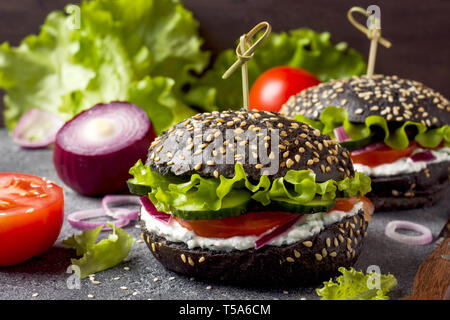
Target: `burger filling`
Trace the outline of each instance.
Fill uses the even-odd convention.
[[[400,158],[390,163],[384,163],[374,166],[370,166],[369,160],[365,162],[358,163],[354,162],[354,169],[367,175],[372,177],[387,176],[391,176],[408,173],[416,173],[426,169],[428,165],[433,163],[450,162],[450,147],[445,147],[434,150],[422,149],[421,147],[414,149],[410,156]]]
[[[185,227],[176,219],[172,219],[169,223],[165,223],[155,218],[142,206],[141,213],[141,218],[147,230],[173,242],[182,242],[186,244],[189,249],[198,248],[203,248],[213,250],[243,250],[255,248],[256,242],[260,235],[236,235],[229,237],[209,237],[199,236],[196,232]],[[268,242],[268,245],[275,246],[287,245],[310,238],[314,235],[319,233],[327,227],[344,219],[356,215],[360,210],[364,209],[362,200],[358,200],[349,211],[336,210],[332,210],[328,212],[321,212],[305,215],[300,219],[286,232],[274,238]]]
[[[319,121],[310,120],[303,113],[296,116],[296,120],[305,122],[324,133],[339,141],[341,145],[349,150],[355,169],[371,176],[385,176],[416,172],[426,169],[427,163],[449,161],[450,133],[450,126],[432,127],[431,123],[410,121],[391,123],[381,116],[373,115],[367,117],[364,124],[356,124],[349,121],[347,109],[332,106],[328,106],[322,111]]]
[[[162,175],[153,171],[139,160],[130,171],[134,178],[127,181],[131,191],[142,196],[143,208],[141,218],[148,230],[164,237],[169,240],[185,242],[189,247],[213,247],[244,250],[252,247],[257,249],[266,244],[280,245],[305,239],[322,230],[327,226],[357,213],[363,207],[365,219],[370,221],[370,216],[373,212],[373,204],[363,195],[371,190],[370,179],[363,174],[356,172],[354,176],[338,181],[330,180],[317,183],[315,174],[309,170],[289,170],[284,177],[269,180],[268,176],[262,175],[259,181],[249,181],[241,164],[235,164],[235,177],[202,177],[198,173],[186,178]]]

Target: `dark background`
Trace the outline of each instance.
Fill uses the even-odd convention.
[[[379,45],[375,73],[395,74],[420,81],[442,93],[446,97],[450,96],[450,84],[449,67],[450,47],[449,42],[450,20],[448,14],[450,10],[450,0],[440,0],[353,1],[345,0],[183,0],[184,5],[194,12],[194,16],[200,21],[200,33],[206,41],[205,49],[212,50],[214,54],[223,49],[232,47],[241,34],[251,29],[254,25],[263,20],[269,21],[276,32],[301,27],[309,27],[318,31],[331,31],[333,43],[344,41],[367,56],[369,48],[369,42],[366,36],[352,26],[348,21],[346,15],[349,8],[356,5],[365,8],[372,4],[380,5],[383,36],[392,42],[393,46],[389,50]],[[30,34],[39,32],[39,27],[49,12],[56,9],[63,9],[67,3],[78,3],[78,0],[1,0],[0,5],[0,42],[7,41],[14,45],[18,45],[21,39]],[[0,127],[4,123],[0,115]],[[0,102],[0,111],[4,103]],[[366,22],[360,18],[361,24]]]

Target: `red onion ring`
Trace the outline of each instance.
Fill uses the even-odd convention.
[[[116,218],[116,219],[135,220],[138,218],[139,211],[128,211],[125,215],[116,213],[118,212],[113,210],[109,207],[109,204],[130,204],[141,205],[140,196],[124,195],[106,195],[102,200],[101,207],[107,215]]]
[[[380,142],[376,143],[370,144],[369,145],[362,147],[364,148],[357,149],[351,152],[351,155],[356,155],[371,151],[372,151],[384,148],[386,146],[384,142]]]
[[[385,235],[394,240],[405,244],[412,245],[424,245],[429,243],[432,241],[433,237],[430,229],[420,224],[402,220],[395,220],[388,223],[385,228]],[[404,229],[408,230],[415,231],[421,234],[420,236],[414,236],[397,233],[395,229]]]
[[[147,196],[142,196],[140,199],[142,204],[145,209],[151,216],[160,221],[168,225],[171,221],[171,215],[163,212],[159,212]]]
[[[296,217],[284,224],[280,226],[271,229],[262,234],[256,239],[255,244],[255,249],[258,249],[262,247],[277,237],[280,236],[285,233],[302,218],[306,219],[307,218],[303,215],[298,214],[298,217]]]
[[[414,162],[425,161],[432,161],[436,159],[436,158],[431,151],[427,150],[424,151],[420,152],[419,152],[412,155],[410,157]]]
[[[99,226],[103,226],[103,230],[110,230],[111,228],[106,225],[109,222],[115,224],[116,227],[121,227],[126,226],[130,221],[122,218],[116,219],[112,221],[100,221],[96,222],[90,221],[85,221],[83,220],[105,216],[105,211],[101,208],[92,209],[83,210],[71,213],[67,217],[68,222],[74,227],[82,230],[93,229]],[[116,210],[118,214],[122,215],[129,211],[128,209],[122,209],[120,208]]]
[[[334,129],[333,132],[335,136],[339,143],[340,142],[346,141],[350,139],[349,135],[348,135],[343,126],[342,126]]]
[[[12,132],[12,138],[15,143],[24,148],[35,149],[44,148],[54,143],[58,130],[66,123],[63,119],[54,114],[37,108],[33,108],[23,114]],[[30,132],[42,131],[43,135],[40,139],[32,140],[30,138]]]

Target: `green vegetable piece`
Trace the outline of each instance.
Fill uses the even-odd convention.
[[[375,273],[365,274],[361,271],[357,271],[351,267],[349,270],[341,266],[338,270],[342,275],[336,278],[335,282],[331,279],[327,282],[323,282],[324,286],[315,290],[317,294],[322,297],[321,300],[389,300],[387,293],[397,285],[397,281],[392,274],[384,275],[379,275],[379,289],[375,288],[370,288],[375,281],[373,281]]]
[[[182,87],[192,82],[194,77],[191,73],[201,73],[209,62],[209,53],[200,50],[203,41],[198,34],[198,23],[190,12],[177,0],[160,0],[156,1],[140,0],[96,0],[81,2],[79,14],[80,22],[79,28],[72,27],[74,16],[68,15],[61,11],[53,11],[47,17],[38,35],[31,35],[25,38],[18,47],[12,47],[7,43],[0,44],[0,88],[5,90],[4,102],[6,107],[4,113],[5,123],[8,129],[12,130],[21,116],[30,109],[37,107],[52,113],[60,115],[67,120],[96,104],[117,100],[135,103],[147,112],[158,134],[180,120],[195,113],[179,99],[183,95]]]
[[[142,186],[149,186],[151,191],[147,194],[158,211],[169,213],[188,206],[190,211],[218,211],[223,209],[223,199],[232,192],[238,190],[252,193],[251,198],[265,206],[269,205],[272,199],[305,205],[317,197],[325,201],[330,201],[336,199],[338,190],[348,197],[352,197],[367,193],[371,190],[371,179],[362,173],[356,171],[353,178],[346,178],[340,181],[329,180],[321,183],[315,181],[315,174],[308,170],[289,170],[284,177],[277,178],[271,183],[267,176],[262,175],[256,185],[249,181],[241,164],[235,164],[235,176],[231,178],[220,177],[220,179],[200,177],[197,173],[186,179],[161,175],[154,172],[140,160],[128,171],[134,177],[127,182],[134,190],[143,190]]]
[[[124,230],[109,223],[107,225],[113,229],[113,233],[108,235],[108,238],[95,243],[103,226],[100,226],[91,230],[84,230],[81,234],[72,236],[67,239],[63,240],[63,244],[68,248],[75,248],[78,256],[83,256],[79,259],[71,259],[72,264],[78,266],[81,272],[80,277],[85,278],[92,274],[114,267],[125,259],[128,255],[135,241],[135,239]]]
[[[359,140],[369,138],[374,132],[371,127],[376,127],[384,132],[384,142],[390,147],[394,149],[403,149],[407,147],[410,139],[407,133],[407,129],[415,129],[417,133],[414,138],[421,146],[429,148],[436,148],[443,140],[446,146],[450,146],[450,125],[444,125],[443,127],[430,129],[421,123],[410,121],[406,121],[399,127],[394,130],[390,130],[386,119],[380,116],[372,115],[366,118],[364,124],[354,124],[348,120],[348,114],[347,110],[339,107],[331,106],[327,106],[322,112],[320,116],[320,121],[311,120],[302,115],[297,115],[294,117],[297,121],[304,122],[319,130],[324,134],[329,135],[334,138],[333,130],[338,127],[343,126],[345,130],[352,140]]]

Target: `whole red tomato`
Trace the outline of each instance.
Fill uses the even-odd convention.
[[[315,76],[303,69],[285,66],[282,66],[269,69],[260,75],[251,88],[249,98],[250,109],[264,110],[269,111],[279,112],[283,104],[288,100],[290,96],[294,95],[307,88],[319,84],[320,82]]]

